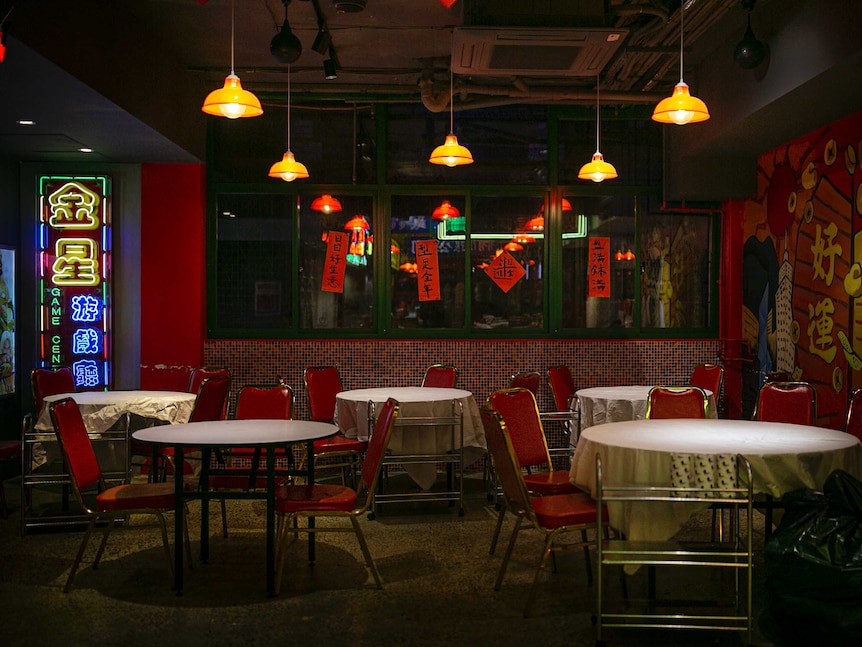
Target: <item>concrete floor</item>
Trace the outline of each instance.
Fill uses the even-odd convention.
[[[352,534],[326,534],[318,539],[316,565],[309,566],[304,538],[290,547],[281,595],[271,598],[265,592],[264,553],[264,505],[262,501],[228,501],[230,537],[222,538],[216,505],[211,514],[211,555],[209,563],[186,571],[186,590],[180,598],[170,590],[167,570],[156,528],[126,528],[114,533],[98,570],[91,569],[96,541],[92,543],[70,594],[61,591],[81,537],[81,532],[31,531],[22,536],[15,479],[6,482],[12,509],[8,519],[0,520],[0,597],[1,601],[0,646],[107,645],[212,646],[294,644],[299,645],[500,646],[504,645],[583,646],[595,644],[596,632],[592,622],[596,587],[587,585],[583,554],[579,549],[559,555],[556,574],[549,568],[541,579],[532,617],[523,618],[523,606],[543,546],[537,532],[521,533],[501,591],[492,590],[505,545],[503,540],[494,557],[487,553],[497,511],[488,500],[479,474],[467,479],[466,514],[462,517],[446,503],[401,504],[383,507],[374,521],[362,520],[366,536],[384,581],[384,590],[376,589]],[[629,646],[738,645],[745,642],[741,634],[729,633],[629,629],[605,630],[607,645]],[[763,614],[762,556],[755,571],[756,645],[776,645]],[[191,504],[192,544],[196,552],[200,506]],[[682,594],[711,585],[708,578],[681,584]],[[630,596],[644,585],[641,572],[628,578]],[[609,595],[621,596],[619,575],[608,579]],[[698,518],[692,525],[708,528],[709,518]],[[659,577],[668,586],[679,584],[673,577]],[[762,554],[762,532],[755,538]],[[503,537],[512,528],[510,516]]]

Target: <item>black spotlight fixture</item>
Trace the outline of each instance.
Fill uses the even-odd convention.
[[[337,68],[335,60],[333,58],[329,58],[324,60],[323,67],[324,65],[324,74],[326,80],[333,80],[337,78]]]
[[[322,55],[325,55],[331,43],[331,37],[328,31],[324,28],[320,28],[312,46],[312,50]]]
[[[368,0],[333,0],[333,5],[337,12],[342,13],[354,13],[364,11]]]
[[[754,7],[756,0],[742,0],[742,6],[748,11],[747,24],[747,29],[743,37],[737,44],[734,51],[734,59],[743,69],[753,69],[760,65],[766,57],[767,51],[766,45],[756,38],[751,27],[751,13]]]
[[[300,56],[302,52],[302,45],[299,39],[293,34],[288,21],[288,8],[291,0],[282,0],[285,8],[285,19],[282,27],[278,34],[273,37],[270,44],[270,50],[275,59],[279,62],[287,64],[295,62]]]

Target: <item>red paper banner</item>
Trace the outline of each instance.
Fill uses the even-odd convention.
[[[527,273],[524,269],[513,256],[506,251],[502,251],[485,270],[486,273],[503,292],[506,293]]]
[[[351,238],[347,232],[329,231],[327,239],[327,250],[324,264],[321,291],[326,292],[343,293],[344,280],[346,265],[346,256]]]
[[[440,287],[437,240],[421,240],[416,242],[417,280],[419,301],[433,301],[440,300]]]
[[[588,297],[595,297],[610,298],[610,237],[596,237],[589,239],[588,278]]]

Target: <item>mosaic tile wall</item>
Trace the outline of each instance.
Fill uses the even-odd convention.
[[[720,343],[716,340],[597,341],[523,340],[488,341],[460,340],[427,341],[403,340],[208,340],[204,350],[206,365],[227,366],[233,373],[234,391],[246,384],[273,384],[281,377],[294,388],[297,400],[297,418],[308,417],[308,409],[302,378],[303,370],[309,365],[337,365],[346,389],[390,385],[419,385],[426,367],[435,363],[453,364],[459,368],[458,386],[472,392],[480,405],[492,390],[507,386],[509,375],[521,370],[546,371],[549,366],[564,364],[570,366],[577,388],[608,385],[637,384],[686,384],[694,365],[704,362],[717,362]],[[538,396],[540,410],[553,410],[550,388],[543,380]]]

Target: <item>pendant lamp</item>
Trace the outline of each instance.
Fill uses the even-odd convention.
[[[601,182],[606,179],[613,179],[618,177],[616,169],[610,164],[605,162],[599,146],[600,128],[599,78],[597,75],[597,96],[596,103],[597,107],[596,118],[596,150],[590,162],[582,166],[578,174],[578,179],[591,180],[597,183]]]
[[[656,122],[681,125],[705,121],[711,117],[704,102],[698,98],[690,95],[688,86],[683,79],[683,68],[684,0],[680,1],[680,80],[671,96],[664,99],[655,107],[652,119]]]
[[[225,79],[224,86],[209,93],[202,106],[202,111],[207,114],[226,117],[230,119],[253,117],[260,116],[263,112],[260,102],[254,94],[242,88],[239,77],[235,74],[234,67],[234,1],[231,5],[231,72]]]
[[[342,211],[342,205],[338,200],[329,194],[325,194],[318,197],[312,201],[311,206],[312,210],[325,213],[336,213]]]
[[[460,211],[451,204],[449,200],[444,200],[432,213],[432,218],[436,220],[443,220],[460,217]]]
[[[451,167],[462,165],[472,164],[474,160],[469,150],[465,147],[460,145],[454,133],[453,123],[454,121],[454,110],[453,75],[450,67],[450,133],[446,136],[444,144],[435,148],[428,161],[433,164],[444,165]]]
[[[290,73],[290,65],[288,65],[288,83],[287,106],[287,151],[285,152],[282,160],[272,165],[269,172],[269,177],[280,178],[287,182],[290,182],[296,179],[303,179],[309,177],[309,173],[304,165],[296,161],[293,154],[290,149],[290,104],[291,96]]]

